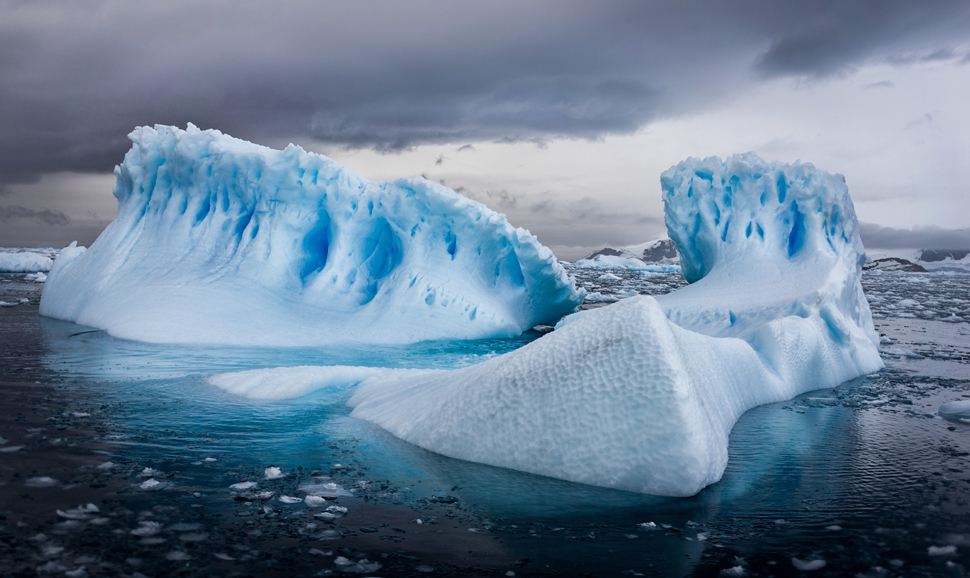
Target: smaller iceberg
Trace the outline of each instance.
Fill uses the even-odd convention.
[[[582,303],[583,296],[550,251],[526,230],[513,228],[504,216],[422,177],[370,183],[333,160],[291,144],[281,152],[190,125],[186,131],[170,126],[139,127],[129,135],[134,145],[115,172],[118,216],[87,251],[75,245],[61,253],[51,268],[40,304],[40,314],[107,330],[114,336],[152,342],[212,343],[236,345],[333,345],[347,343],[410,343],[425,340],[514,336],[536,325],[554,323]]]

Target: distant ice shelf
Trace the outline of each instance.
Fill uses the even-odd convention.
[[[47,272],[51,267],[53,262],[53,258],[57,253],[57,249],[8,249],[0,248],[0,273],[40,273]]]
[[[346,343],[405,343],[438,339],[467,339],[513,336],[538,324],[552,324],[582,303],[583,296],[550,251],[526,230],[513,228],[504,216],[422,177],[370,183],[333,160],[292,145],[281,152],[190,125],[186,131],[170,126],[140,127],[129,135],[134,145],[115,172],[118,215],[87,252],[75,245],[62,252],[51,268],[41,302],[41,314],[107,330],[111,335],[143,341],[253,345],[330,345]]]
[[[690,496],[720,479],[726,467],[728,436],[736,420],[749,408],[832,386],[883,367],[869,309],[860,282],[864,253],[854,209],[843,177],[819,171],[813,165],[767,162],[751,153],[728,158],[688,159],[661,176],[668,234],[677,244],[684,276],[692,284],[659,298],[640,296],[565,317],[553,332],[513,352],[453,371],[366,373],[349,403],[353,416],[375,423],[402,439],[443,455],[590,484],[657,495]],[[312,383],[297,385],[261,372],[251,396],[264,398],[312,389]],[[354,370],[324,368],[307,378],[321,386],[344,381]],[[217,379],[227,389],[234,379],[223,375]]]

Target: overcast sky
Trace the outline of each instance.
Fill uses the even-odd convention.
[[[595,248],[641,242],[663,234],[659,173],[684,158],[754,151],[769,159],[811,161],[824,170],[845,174],[867,241],[904,246],[931,242],[970,247],[970,1],[757,1],[725,2],[493,1],[482,3],[425,1],[311,2],[25,2],[0,0],[0,246],[90,244],[114,214],[111,171],[130,146],[126,135],[137,125],[192,123],[277,148],[293,142],[341,161],[369,179],[423,174],[508,215],[512,223],[529,229],[562,258],[573,259]]]

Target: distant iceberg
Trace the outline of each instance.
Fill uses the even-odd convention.
[[[404,440],[448,456],[595,485],[658,495],[688,496],[721,479],[727,463],[728,436],[736,420],[753,406],[783,400],[811,390],[831,387],[883,367],[869,308],[860,283],[864,253],[854,209],[843,177],[819,171],[812,164],[767,162],[752,153],[729,158],[687,159],[661,176],[668,233],[678,247],[683,274],[691,285],[659,298],[640,296],[564,318],[555,331],[515,351],[455,371],[367,377],[350,401],[354,417],[371,421]]]
[[[333,160],[292,145],[281,152],[190,125],[185,131],[169,126],[140,127],[129,135],[134,145],[115,172],[119,214],[88,251],[74,246],[61,253],[50,272],[40,306],[41,314],[107,330],[115,336],[146,341],[262,345],[317,345],[347,343],[404,343],[435,339],[469,339],[515,335],[536,325],[554,323],[582,302],[583,296],[550,251],[527,231],[511,227],[505,216],[421,177],[371,183]]]
[[[50,271],[53,261],[53,257],[57,254],[57,249],[0,249],[0,273],[35,273]]]

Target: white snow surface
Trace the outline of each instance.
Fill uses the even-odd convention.
[[[469,339],[515,335],[537,324],[551,324],[580,305],[583,296],[550,251],[526,230],[513,228],[504,216],[422,177],[370,183],[333,160],[291,144],[281,152],[190,125],[187,130],[160,126],[138,128],[129,135],[134,145],[115,172],[119,214],[88,251],[74,247],[61,253],[50,271],[41,302],[41,314],[103,329],[115,336],[145,341],[255,345],[329,345],[343,343],[406,343],[432,339]]]
[[[0,273],[30,273],[45,272],[49,271],[52,265],[54,255],[56,255],[56,249],[22,249],[0,248]]]
[[[728,436],[735,422],[749,408],[838,384],[882,367],[870,313],[859,282],[864,255],[853,207],[843,177],[825,173],[808,164],[769,163],[750,153],[729,158],[689,159],[662,174],[668,233],[678,243],[684,274],[693,284],[662,297],[639,296],[566,317],[548,334],[518,350],[452,371],[367,373],[351,399],[352,416],[375,423],[400,438],[442,455],[595,485],[658,495],[688,496],[721,479],[728,460]],[[261,397],[286,397],[294,386],[280,379],[275,395],[271,386],[261,391]],[[346,375],[348,368],[331,368],[312,378],[321,384],[331,383],[324,374]]]

